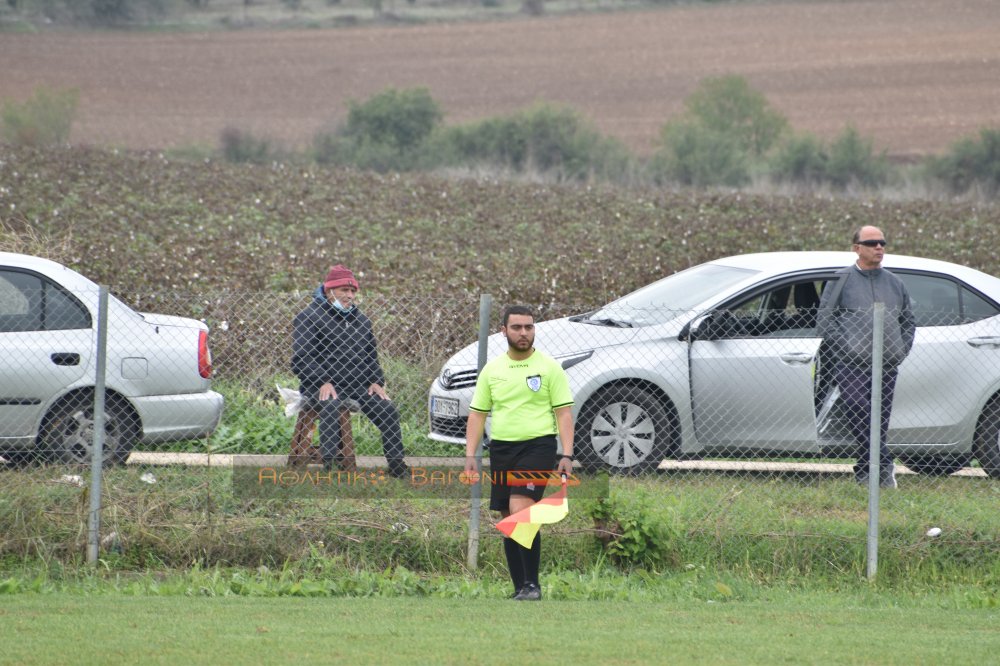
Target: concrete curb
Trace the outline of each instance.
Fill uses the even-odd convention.
[[[660,471],[744,472],[751,473],[804,473],[820,475],[848,475],[853,473],[851,464],[736,461],[682,461],[664,460],[659,467]],[[178,453],[160,452],[133,452],[128,459],[127,465],[166,466],[170,465],[212,467],[251,466],[283,466],[287,460],[287,455]],[[462,467],[465,462],[463,457],[406,457],[407,464],[414,467]],[[358,456],[357,463],[358,468],[383,468],[387,466],[384,456]],[[979,468],[963,468],[952,476],[986,478],[986,472]],[[913,475],[914,473],[902,465],[897,465],[897,475]]]

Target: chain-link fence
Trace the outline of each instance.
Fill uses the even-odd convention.
[[[786,567],[817,534],[846,547],[828,555],[833,569],[865,560],[870,490],[876,493],[882,549],[905,555],[949,536],[969,544],[970,552],[997,550],[1000,522],[994,517],[1000,476],[1000,318],[988,301],[958,286],[934,302],[931,288],[910,289],[914,304],[913,344],[897,345],[898,312],[862,312],[843,323],[868,341],[863,353],[818,336],[817,308],[824,282],[810,280],[756,291],[723,311],[703,312],[648,306],[589,309],[549,304],[537,307],[536,347],[562,361],[575,396],[577,466],[581,475],[611,471],[612,504],[640,478],[644,495],[681,542],[703,535],[735,546],[706,557],[734,558],[778,537],[786,544],[773,566]],[[469,495],[446,471],[460,471],[466,417],[476,375],[480,298],[463,295],[448,300],[365,295],[350,312],[336,312],[321,293],[128,294],[109,298],[103,430],[104,461],[100,537],[103,550],[128,550],[155,563],[157,548],[169,543],[179,558],[244,562],[293,556],[340,534],[348,548],[368,530],[391,530],[407,522],[406,509],[377,503],[384,499],[454,499]],[[94,439],[99,295],[92,287],[64,285],[21,271],[0,275],[0,334],[3,340],[1,420],[4,450],[3,552],[17,554],[70,555],[82,546]],[[354,495],[335,491],[320,497],[247,492],[246,484],[315,486],[319,479],[364,479],[364,501],[330,507]],[[870,466],[867,445],[880,410],[887,430],[888,452]],[[595,511],[596,540],[621,537],[622,526]],[[453,546],[461,551],[467,510],[450,510]],[[413,471],[443,480],[437,487],[402,490]],[[278,387],[302,391],[298,412],[288,416]],[[496,332],[489,339],[488,358],[504,353],[507,342]],[[885,345],[871,345],[875,323],[887,332]],[[406,537],[400,536],[395,557],[408,562]],[[390,402],[369,395],[373,385],[386,388]],[[256,471],[239,482],[232,472],[243,465]],[[338,394],[332,401],[317,400],[327,384]],[[490,330],[499,330],[500,304],[492,313]],[[402,476],[403,484],[377,486],[391,476]],[[871,399],[873,375],[884,401]],[[870,370],[882,353],[883,373]]]

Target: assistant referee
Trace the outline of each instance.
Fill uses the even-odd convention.
[[[492,413],[490,440],[491,493],[490,508],[505,517],[529,507],[543,498],[545,485],[510,486],[505,483],[506,472],[514,470],[548,471],[557,468],[560,473],[568,475],[572,472],[574,430],[572,415],[573,399],[565,372],[559,363],[533,347],[535,335],[534,315],[528,307],[516,305],[505,308],[501,329],[508,342],[508,352],[487,363],[478,377],[467,424],[465,472],[470,475],[477,473],[475,454],[484,431],[487,415]],[[504,538],[504,550],[515,592],[512,598],[518,600],[540,600],[539,569],[541,544],[539,532],[528,550],[510,538]],[[556,434],[561,442],[561,454],[557,448]]]

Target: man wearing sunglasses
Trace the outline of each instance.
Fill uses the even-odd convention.
[[[879,483],[882,488],[896,488],[895,468],[886,443],[894,391],[899,367],[911,349],[915,334],[915,324],[908,293],[902,281],[881,266],[885,252],[886,240],[881,230],[873,226],[863,226],[853,236],[853,251],[859,256],[855,264],[838,271],[838,280],[830,281],[823,292],[817,316],[818,333],[824,340],[824,357],[833,360],[833,378],[839,389],[852,432],[859,446],[854,472],[857,483],[868,484],[871,411],[873,316],[875,303],[883,303],[885,308],[883,339],[882,392],[879,452]]]

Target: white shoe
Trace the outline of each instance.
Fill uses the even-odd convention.
[[[887,489],[894,489],[898,487],[895,472],[895,468],[894,464],[890,464],[886,469],[880,471],[880,488]]]

